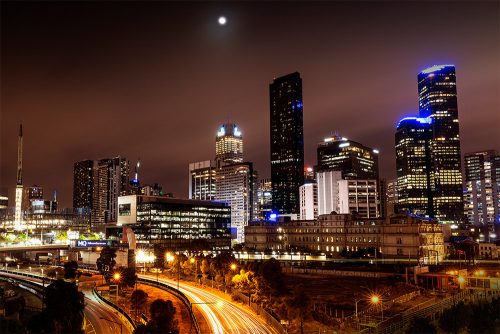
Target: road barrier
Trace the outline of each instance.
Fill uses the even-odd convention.
[[[117,311],[118,311],[118,315],[122,318],[122,322],[129,328],[130,332],[134,331],[136,327],[132,319],[129,314],[117,305],[110,301],[105,298],[99,294],[95,287],[92,290],[93,293],[97,298],[113,308]]]
[[[169,285],[152,279],[142,278],[138,278],[137,281],[141,283],[159,288],[167,291],[171,293],[181,300],[184,303],[188,310],[192,321],[194,325],[197,334],[201,334],[201,332],[198,321],[191,307],[191,303],[186,295],[180,291],[174,288]]]

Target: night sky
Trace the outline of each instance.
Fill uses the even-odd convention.
[[[20,121],[24,129],[24,185],[42,185],[47,195],[57,188],[62,207],[72,206],[73,162],[123,155],[133,163],[140,157],[142,165],[140,178],[143,184],[159,182],[165,190],[181,197],[188,197],[188,163],[214,158],[216,129],[222,122],[236,122],[243,131],[246,160],[253,161],[262,177],[270,176],[269,121],[269,84],[274,78],[298,70],[303,78],[305,160],[310,166],[316,164],[316,144],[333,131],[380,150],[380,175],[387,178],[395,177],[394,137],[395,125],[400,118],[417,113],[417,72],[433,64],[452,64],[456,66],[462,153],[486,149],[500,149],[499,69],[499,2],[383,2],[252,3],[80,2],[1,2],[1,61],[0,194],[11,194],[16,182],[17,132]],[[217,25],[218,15],[225,15],[229,21],[225,27]]]

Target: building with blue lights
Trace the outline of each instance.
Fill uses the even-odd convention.
[[[454,65],[435,65],[424,70],[418,74],[419,110],[419,117],[408,117],[401,120],[398,124],[395,138],[396,152],[398,203],[397,208],[402,212],[413,212],[433,217],[444,223],[456,223],[464,221],[463,188],[462,183],[459,126],[457,100],[455,69]]]
[[[443,222],[462,222],[464,217],[463,190],[461,167],[461,158],[456,80],[455,69],[454,65],[435,65],[424,70],[418,74],[419,112],[421,118],[431,117],[433,121],[430,125],[432,129],[432,135],[429,143],[431,155],[431,185],[433,204],[434,217]]]
[[[272,211],[281,214],[299,214],[299,187],[304,184],[304,155],[303,120],[302,80],[298,71],[290,74],[277,78],[270,84],[270,123],[271,157],[272,203]]]
[[[405,212],[423,215],[424,216],[434,216],[432,195],[431,176],[431,154],[429,145],[432,135],[432,118],[405,117],[398,123],[395,137],[396,157],[397,187],[398,200],[395,208],[396,212]]]

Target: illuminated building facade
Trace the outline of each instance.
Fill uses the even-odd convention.
[[[433,184],[432,178],[433,176],[431,161],[430,141],[432,137],[432,118],[405,117],[398,123],[395,138],[397,179],[396,188],[398,199],[396,207],[396,212],[418,214],[424,216],[434,217],[432,194]]]
[[[356,213],[359,217],[368,218],[377,218],[381,217],[380,210],[379,195],[378,191],[377,180],[338,180],[338,196],[337,201],[338,213],[342,214],[349,213]]]
[[[500,224],[500,155],[492,150],[487,151],[477,152],[465,155],[465,211],[469,223],[476,225]]]
[[[396,212],[395,210],[398,200],[397,183],[397,179],[389,179],[391,180],[386,180],[384,183],[383,189],[384,189],[382,193],[385,198],[385,201],[386,213],[383,217],[390,216]]]
[[[130,195],[118,197],[119,208],[117,225],[122,226],[126,225],[131,227],[135,235],[138,247],[151,245],[164,250],[173,251],[198,250],[229,250],[231,245],[230,229],[231,225],[231,210],[228,204],[210,201],[192,200],[153,196]]]
[[[210,160],[206,160],[208,161],[197,162],[189,164],[189,199],[210,200],[214,200],[216,195],[216,185],[215,181],[216,173],[216,163]]]
[[[441,261],[445,254],[443,231],[443,225],[432,219],[419,217],[411,215],[396,215],[384,219],[380,218],[371,219],[361,218],[348,214],[330,214],[321,216],[314,220],[301,220],[272,222],[266,221],[250,223],[245,229],[245,243],[248,248],[258,251],[272,250],[281,251],[322,252],[336,258],[352,253],[364,250],[373,257],[377,257],[375,250],[386,259],[393,258],[418,260],[422,263],[436,263]]]
[[[231,225],[233,238],[240,243],[244,241],[244,228],[249,222],[255,218],[255,213],[257,205],[256,187],[257,185],[257,175],[253,168],[252,162],[243,162],[241,163],[224,165],[216,169],[216,177],[215,175],[216,187],[215,200],[229,204],[231,211]]]
[[[4,220],[7,216],[8,206],[8,198],[9,197],[0,195],[0,219]]]
[[[378,156],[379,150],[367,147],[359,143],[340,136],[333,136],[324,139],[324,141],[318,144],[317,151],[317,159],[318,163],[317,168],[318,171],[333,170],[341,171],[343,179],[373,179],[378,180]]]
[[[299,187],[304,184],[304,155],[303,122],[302,80],[298,71],[290,74],[277,78],[270,84],[270,128],[271,150],[272,212],[283,214],[299,214]]]
[[[216,136],[216,158],[217,167],[227,164],[239,163],[243,162],[243,141],[242,134],[240,130],[236,124],[223,124],[219,129]]]
[[[433,208],[435,218],[442,222],[461,222],[464,215],[463,192],[461,165],[458,110],[455,69],[454,65],[435,65],[424,70],[418,74],[419,112],[421,118],[432,118],[431,126],[432,134],[429,144],[431,153],[431,172]]]

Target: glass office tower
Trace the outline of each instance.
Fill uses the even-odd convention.
[[[270,118],[271,160],[272,202],[272,208],[274,212],[282,214],[299,214],[299,187],[304,184],[304,156],[303,121],[302,80],[298,71],[290,74],[277,78],[270,85]]]

